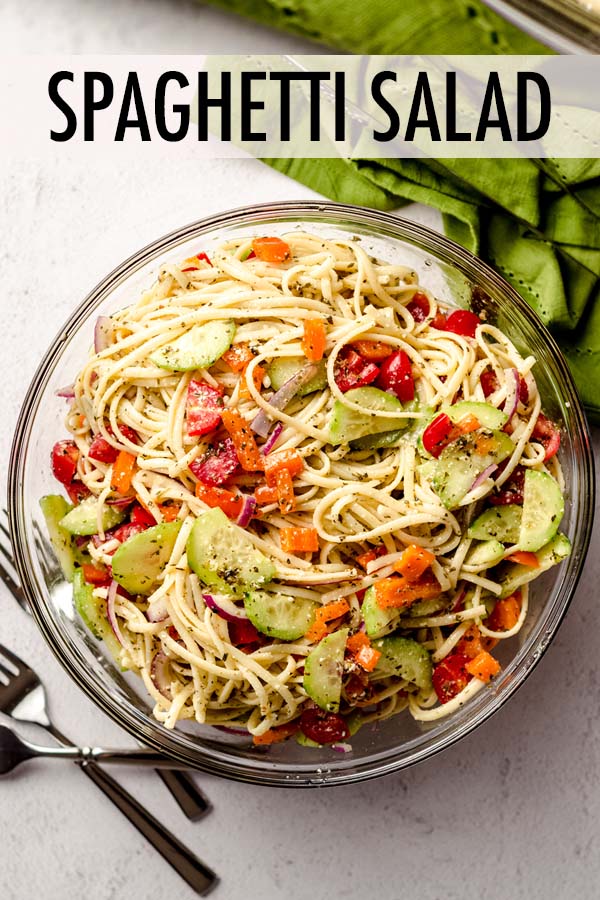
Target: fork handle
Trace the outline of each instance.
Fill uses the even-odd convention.
[[[214,872],[200,861],[194,854],[173,835],[117,782],[99,767],[92,763],[80,764],[81,769],[125,815],[129,820],[190,886],[198,895],[206,895],[218,882],[218,878]]]
[[[169,790],[183,812],[190,821],[196,822],[209,812],[212,807],[210,802],[194,781],[191,776],[181,771],[156,769],[155,771]]]

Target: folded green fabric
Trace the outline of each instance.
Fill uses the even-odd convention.
[[[414,200],[440,209],[446,234],[495,267],[526,299],[555,334],[568,360],[591,419],[600,422],[600,159],[421,160],[373,159],[273,159],[264,161],[325,196],[340,201],[389,211]],[[420,0],[410,3],[394,3],[389,0],[270,0],[211,0],[214,4],[274,27],[282,28],[337,49],[362,54],[536,54],[550,51],[499,17],[478,0]]]

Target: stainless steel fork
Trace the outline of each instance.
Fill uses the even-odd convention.
[[[125,815],[163,857],[198,894],[205,895],[216,885],[218,879],[214,872],[201,861],[110,776],[94,763],[77,763],[83,771]],[[62,744],[67,745],[71,743],[51,722],[47,713],[44,687],[34,670],[6,647],[0,645],[0,672],[4,676],[0,683],[0,711],[14,719],[40,724]]]
[[[189,775],[182,771],[156,769],[157,773],[171,793],[183,812],[192,821],[197,821],[205,815],[212,807],[208,800]],[[8,523],[8,515],[5,509],[0,509],[0,578],[8,588],[20,605],[27,613],[31,613],[25,594],[19,580],[12,553]],[[48,730],[48,723],[37,722],[44,727]],[[60,740],[55,733],[55,739]]]

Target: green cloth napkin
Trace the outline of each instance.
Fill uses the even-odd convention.
[[[600,422],[600,160],[584,159],[429,160],[369,159],[272,159],[264,161],[328,198],[387,211],[414,200],[442,210],[445,233],[495,267],[532,306],[555,335],[568,360],[591,419]],[[417,0],[395,3],[388,0],[232,0],[212,0],[217,5],[342,50],[364,54],[438,54],[543,53],[549,51],[475,0]]]

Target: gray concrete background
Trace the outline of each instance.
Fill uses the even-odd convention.
[[[214,812],[199,824],[188,824],[155,774],[121,772],[118,777],[143,803],[222,876],[214,900],[264,900],[344,897],[350,900],[546,900],[551,897],[590,900],[599,896],[600,744],[598,737],[598,600],[600,533],[596,530],[582,582],[558,636],[529,680],[503,710],[476,732],[430,762],[374,782],[332,790],[293,791],[244,786],[201,775],[199,781],[214,803]],[[0,356],[2,367],[0,455],[3,484],[13,427],[24,393],[43,350],[73,307],[106,271],[145,243],[183,223],[232,206],[272,199],[304,199],[312,193],[254,161],[181,162],[176,168],[150,160],[141,172],[126,164],[64,165],[59,154],[41,164],[25,159],[0,172]],[[190,890],[74,766],[36,763],[0,783],[0,897],[4,900],[109,900],[191,898]],[[0,26],[5,52],[304,51],[308,45],[188,3],[163,0],[0,2]],[[33,625],[0,585],[0,638],[35,665],[47,684],[52,711],[59,726],[81,743],[127,744],[130,740],[82,695],[59,666]],[[435,225],[437,217],[414,206],[409,214]]]

